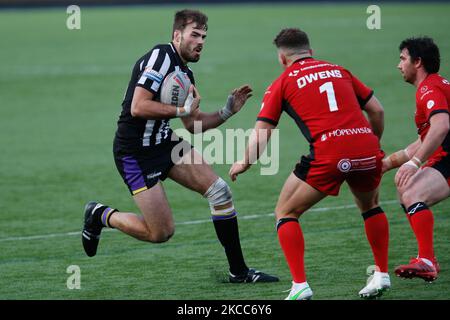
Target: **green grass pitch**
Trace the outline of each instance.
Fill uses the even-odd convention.
[[[157,245],[137,241],[117,231],[104,232],[96,258],[88,258],[82,250],[80,236],[83,204],[93,198],[124,210],[135,211],[135,206],[115,168],[112,156],[112,141],[123,95],[134,61],[154,45],[170,41],[173,12],[181,7],[150,7],[81,8],[81,30],[67,30],[65,8],[0,11],[0,146],[0,299],[283,299],[290,286],[290,275],[277,239],[272,213],[282,185],[300,155],[308,153],[308,148],[294,123],[285,115],[280,124],[280,169],[277,175],[260,177],[258,165],[232,184],[227,175],[230,165],[213,165],[215,171],[230,183],[239,213],[241,240],[248,265],[279,275],[281,281],[275,284],[235,285],[224,283],[227,275],[226,258],[214,232],[207,203],[201,197],[169,181],[164,183],[176,222],[176,235],[167,243]],[[203,100],[201,106],[204,111],[215,111],[223,104],[230,89],[245,83],[253,85],[254,95],[242,112],[226,123],[222,128],[252,128],[264,89],[280,72],[272,39],[282,27],[299,27],[308,32],[317,57],[344,65],[374,89],[385,108],[386,126],[382,144],[387,153],[403,148],[416,137],[414,119],[415,88],[403,82],[397,69],[399,41],[414,35],[431,35],[440,46],[442,59],[441,74],[450,77],[450,43],[448,39],[450,4],[381,4],[381,30],[367,30],[367,4],[335,5],[279,5],[199,6],[210,18],[207,42],[200,62],[192,65]],[[347,187],[343,186],[339,197],[328,198],[315,207],[328,209],[311,211],[301,218],[306,241],[306,262],[308,279],[317,299],[359,299],[357,293],[365,284],[367,266],[373,264],[370,249],[364,234],[363,221],[355,207],[344,207],[353,203]],[[400,280],[392,275],[392,289],[382,299],[448,299],[450,295],[450,202],[444,201],[435,207],[435,249],[442,268],[439,279],[431,284],[418,280]],[[406,218],[397,205],[392,171],[383,178],[380,199],[390,221],[390,271],[416,254],[416,244]],[[81,290],[69,290],[66,286],[69,265],[78,265],[81,270]],[[180,120],[172,120],[173,127],[180,127]]]

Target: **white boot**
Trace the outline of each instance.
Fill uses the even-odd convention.
[[[285,300],[310,300],[312,297],[313,293],[309,286],[307,282],[299,283],[292,282],[292,287],[288,296]]]
[[[385,291],[390,289],[391,285],[389,274],[376,271],[375,270],[374,274],[369,277],[367,281],[367,285],[359,292],[360,297],[368,299],[373,298],[380,297],[383,293]]]

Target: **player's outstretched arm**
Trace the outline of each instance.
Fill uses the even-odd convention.
[[[416,153],[421,144],[420,136],[418,139],[409,145],[404,149],[398,151],[390,155],[382,160],[383,162],[382,169],[382,173],[384,173],[395,168],[399,167],[411,159],[412,155]]]
[[[257,121],[251,135],[244,155],[244,159],[240,161],[235,162],[230,169],[229,174],[230,178],[235,181],[238,175],[248,170],[252,164],[256,162],[264,151],[272,133],[272,131],[276,126],[263,121]]]
[[[235,89],[234,89],[228,97],[226,105],[222,108],[219,112],[220,117],[225,121],[230,117],[240,111],[245,103],[252,95],[253,89],[248,85],[244,85],[240,87]]]
[[[246,102],[252,95],[252,88],[246,84],[241,87],[234,89],[228,97],[225,106],[218,111],[210,113],[201,112],[199,109],[190,116],[182,119],[184,125],[187,130],[192,133],[196,133],[203,132],[221,125],[230,117],[240,111]],[[194,122],[198,122],[197,126]]]
[[[379,100],[373,95],[369,100],[364,107],[364,111],[366,112],[368,116],[369,122],[375,135],[381,140],[382,135],[384,130],[384,110]]]

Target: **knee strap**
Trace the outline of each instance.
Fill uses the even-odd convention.
[[[228,219],[236,216],[236,214],[232,200],[232,196],[231,191],[228,185],[222,178],[218,178],[209,188],[204,195],[205,198],[207,198],[210,205],[211,212],[213,219]],[[227,204],[230,204],[225,207],[222,207]]]

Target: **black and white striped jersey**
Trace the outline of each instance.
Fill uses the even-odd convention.
[[[137,117],[132,117],[131,112],[131,104],[134,92],[136,86],[140,86],[153,93],[155,101],[160,101],[160,91],[162,83],[167,75],[176,70],[181,70],[187,74],[194,85],[195,83],[192,71],[183,63],[173,44],[161,44],[156,46],[142,57],[135,63],[125,96],[122,105],[122,111],[118,121],[118,126],[115,138],[115,150],[127,151],[131,152],[142,148],[156,146],[170,141],[172,133],[169,123],[170,119],[148,120]]]

